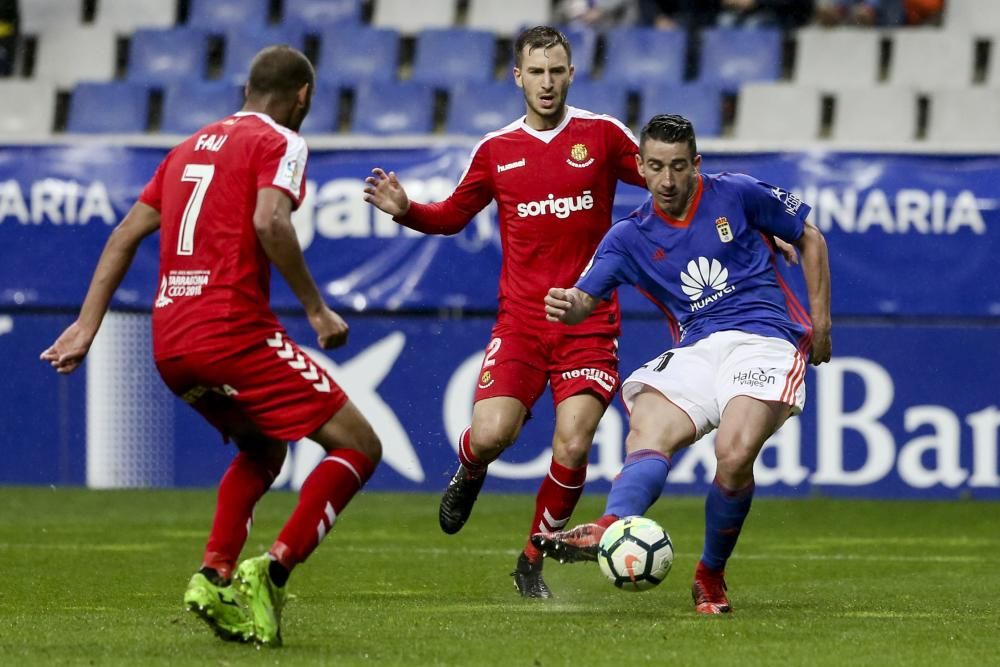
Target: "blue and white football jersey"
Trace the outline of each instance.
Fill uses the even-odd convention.
[[[655,206],[652,196],[637,210],[614,225],[602,241],[590,265],[575,286],[593,296],[607,298],[615,287],[624,283],[636,286],[669,317],[676,346],[688,346],[718,331],[734,330],[787,340],[808,356],[812,329],[808,309],[794,293],[780,273],[789,271],[774,250],[771,235],[792,243],[802,235],[810,207],[790,193],[739,173],[701,174],[686,220],[674,220]],[[801,276],[801,266],[793,267]]]

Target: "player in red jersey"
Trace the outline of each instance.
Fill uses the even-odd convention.
[[[381,456],[381,445],[370,425],[334,381],[290,340],[269,306],[270,262],[278,268],[300,301],[323,349],[345,344],[349,326],[325,304],[303,258],[289,216],[303,198],[307,147],[297,131],[308,112],[316,76],[310,63],[300,52],[284,45],[263,49],[252,62],[244,110],[201,129],[167,154],[131,211],[109,237],[78,318],[41,356],[60,373],[70,373],[83,363],[115,290],[121,282],[142,239],[160,230],[160,284],[152,316],[154,357],[161,376],[172,391],[195,408],[240,449],[219,484],[217,506],[201,569],[191,578],[184,601],[223,638],[274,645],[280,643],[280,614],[287,596],[284,586],[293,567],[305,560],[331,528],[344,507],[370,477]],[[309,436],[328,453],[303,484],[297,506],[267,554],[245,560],[233,571],[248,534],[254,506],[272,484],[286,457],[287,441]]]
[[[616,350],[620,316],[617,300],[605,301],[578,329],[562,329],[546,321],[542,301],[552,281],[562,278],[575,282],[611,224],[613,199],[618,180],[643,186],[636,167],[637,141],[618,120],[567,106],[566,95],[573,78],[570,44],[558,30],[541,26],[524,31],[514,43],[514,79],[525,95],[526,116],[483,138],[473,150],[470,165],[453,194],[442,202],[430,204],[411,203],[394,173],[375,168],[367,181],[365,198],[401,224],[426,233],[455,234],[492,200],[498,203],[503,257],[499,288],[499,311],[480,373],[471,423],[459,442],[459,467],[443,496],[438,516],[445,533],[457,533],[468,519],[489,465],[513,442],[548,382],[557,408],[552,463],[537,495],[535,511],[528,533],[566,524],[582,492],[593,435],[619,382]],[[525,597],[552,597],[542,577],[542,554],[528,541],[512,574],[519,593]]]

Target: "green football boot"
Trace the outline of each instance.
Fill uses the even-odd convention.
[[[270,646],[280,646],[282,642],[280,628],[281,614],[288,597],[286,588],[275,585],[269,574],[270,556],[265,555],[245,560],[238,566],[235,577],[239,591],[246,606],[252,623],[253,640],[259,644]]]
[[[253,625],[249,616],[240,603],[234,585],[218,586],[213,583],[200,571],[192,576],[184,595],[185,606],[205,621],[221,639],[229,641],[250,642],[253,638]]]

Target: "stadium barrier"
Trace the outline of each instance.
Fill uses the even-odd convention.
[[[997,276],[1000,156],[796,152],[706,153],[705,171],[744,171],[782,188],[775,196],[801,198],[815,206],[813,218],[828,236],[834,283],[835,359],[807,374],[807,408],[771,439],[758,463],[757,480],[762,492],[782,495],[827,494],[872,497],[1000,498],[998,455],[1000,357],[995,353],[1000,313],[1000,280]],[[8,147],[0,151],[0,336],[7,380],[0,385],[1,483],[118,486],[207,486],[215,483],[231,452],[196,414],[170,395],[155,374],[148,344],[148,310],[156,294],[156,241],[144,243],[83,372],[59,378],[36,356],[75,315],[102,245],[165,153],[163,147],[52,145]],[[421,237],[402,229],[361,200],[362,180],[373,165],[394,168],[415,200],[439,199],[450,192],[467,161],[469,145],[433,145],[394,149],[315,151],[309,163],[309,197],[295,218],[297,232],[320,285],[353,326],[349,348],[328,353],[311,350],[373,421],[386,447],[385,461],[371,488],[440,491],[454,466],[454,442],[471,415],[471,397],[492,320],[500,258],[494,211],[486,210],[456,237]],[[553,411],[546,394],[516,447],[492,468],[487,490],[529,491],[546,471]],[[658,354],[667,344],[666,326],[630,288],[621,295],[626,314],[621,345],[623,374]],[[590,470],[591,488],[604,491],[621,461],[626,417],[619,401],[600,424]],[[702,491],[713,477],[710,438],[682,456],[671,476],[670,492]],[[306,347],[314,340],[287,287],[275,279],[274,300],[291,334]],[[296,442],[278,484],[295,489],[320,456],[315,444]],[[620,186],[615,213],[625,214],[642,200],[642,190]]]

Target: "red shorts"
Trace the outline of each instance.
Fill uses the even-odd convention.
[[[593,393],[607,407],[619,386],[617,340],[615,336],[591,334],[574,335],[568,326],[566,331],[532,331],[509,321],[500,321],[494,326],[481,369],[474,400],[479,401],[490,397],[507,396],[516,398],[530,410],[544,391],[547,383],[551,385],[553,400],[556,406],[568,397],[583,393]]]
[[[245,429],[248,421],[267,437],[288,441],[298,440],[314,432],[346,404],[348,397],[322,368],[303,353],[283,330],[262,335],[259,342],[237,351],[200,352],[155,361],[161,376],[171,391],[191,405],[227,438]]]

